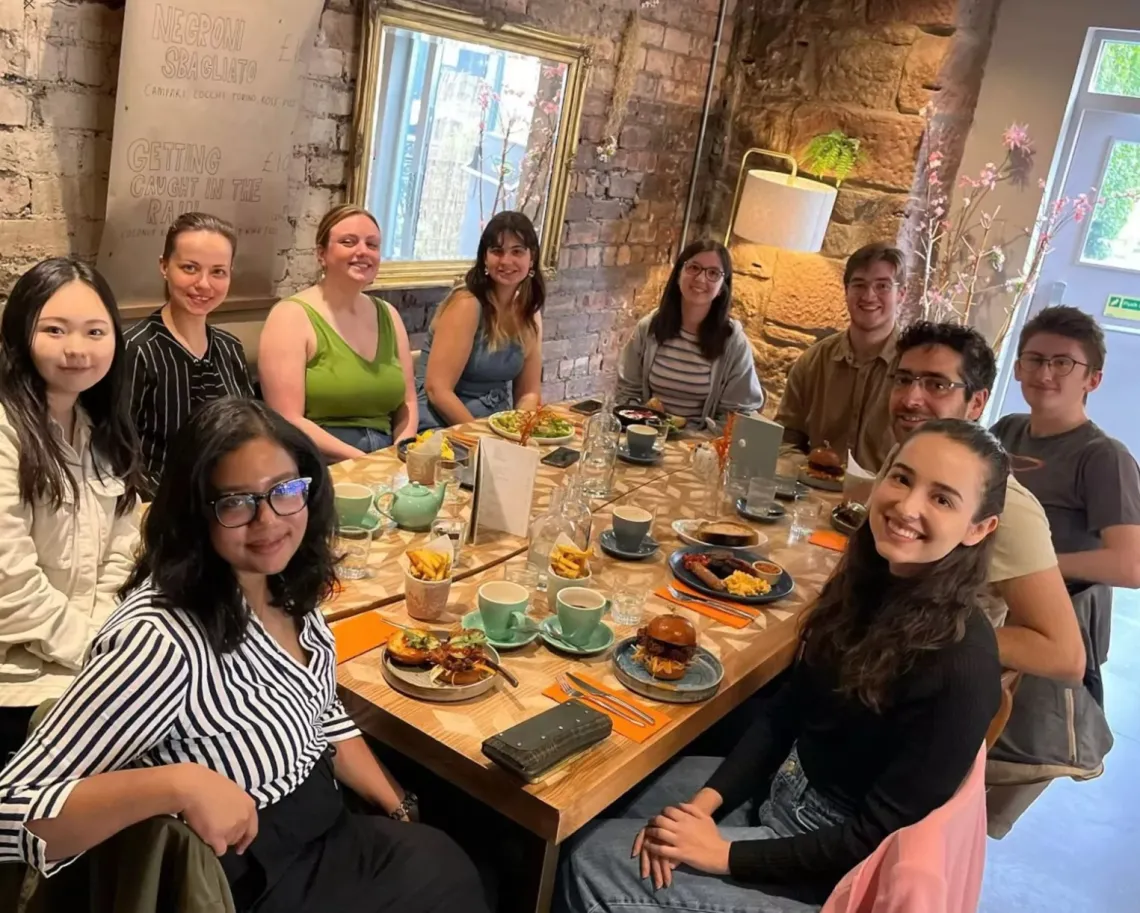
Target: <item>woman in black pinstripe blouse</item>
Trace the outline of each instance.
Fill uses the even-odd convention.
[[[335,561],[330,544],[335,525],[332,486],[320,456],[306,436],[258,401],[224,398],[197,411],[179,433],[143,531],[143,550],[120,607],[97,636],[86,667],[0,777],[0,861],[21,859],[48,874],[120,830],[151,816],[178,814],[219,854],[238,908],[259,913],[422,911],[485,911],[476,870],[458,847],[439,831],[414,823],[415,802],[378,763],[336,696],[335,643],[318,607],[334,586]],[[386,815],[351,814],[344,806],[341,782]]]

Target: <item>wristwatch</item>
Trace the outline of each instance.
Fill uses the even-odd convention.
[[[407,790],[403,799],[398,806],[389,813],[390,818],[396,820],[406,820],[410,822],[419,822],[419,814],[418,797],[413,793]]]

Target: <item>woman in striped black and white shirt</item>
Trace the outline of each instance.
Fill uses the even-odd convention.
[[[143,530],[142,552],[122,604],[96,637],[88,662],[56,706],[0,776],[0,861],[23,860],[47,874],[126,827],[153,816],[178,815],[219,854],[238,909],[277,913],[308,911],[485,911],[476,870],[458,847],[440,832],[411,822],[415,803],[378,763],[336,696],[334,640],[317,607],[334,587],[335,559],[330,545],[335,523],[331,480],[307,436],[256,400],[223,399],[200,409],[180,431]],[[338,781],[388,814],[367,817],[347,811]]]
[[[667,282],[658,308],[639,322],[619,361],[618,395],[621,402],[636,401],[695,422],[701,428],[734,412],[749,413],[763,408],[764,393],[757,376],[751,346],[740,323],[729,316],[732,297],[731,259],[723,245],[713,240],[697,240],[686,247],[679,256]]]

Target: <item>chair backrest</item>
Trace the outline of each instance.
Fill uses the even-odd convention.
[[[1004,670],[1001,679],[1002,690],[1000,707],[992,720],[985,737],[986,749],[992,748],[1004,729],[1012,712],[1014,695],[1021,680],[1022,673],[1014,670]]]
[[[986,832],[985,785],[986,747],[984,743],[979,749],[970,772],[953,797],[918,822],[889,835],[872,854],[844,877],[823,906],[821,913],[916,913],[930,911],[946,913],[975,913],[980,895],[984,865]]]

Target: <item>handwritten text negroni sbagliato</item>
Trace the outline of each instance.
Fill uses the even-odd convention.
[[[159,4],[155,8],[151,38],[169,45],[163,56],[161,70],[163,77],[170,79],[219,81],[236,85],[252,85],[257,79],[258,64],[255,59],[240,56],[246,29],[245,19],[212,15]]]

